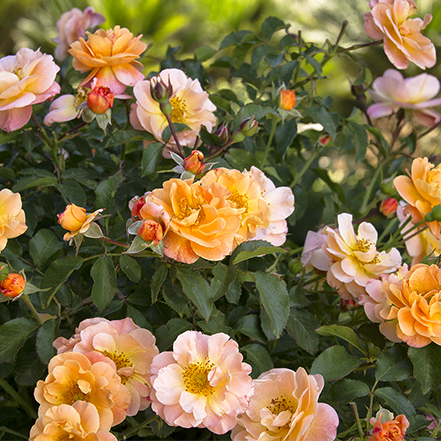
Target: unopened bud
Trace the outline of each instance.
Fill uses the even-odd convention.
[[[296,98],[295,91],[293,90],[282,90],[279,96],[279,107],[287,111],[290,111],[294,107],[296,102]]]
[[[204,170],[205,166],[203,163],[204,157],[203,153],[197,150],[193,150],[193,151],[190,156],[186,157],[183,161],[183,165],[185,170],[190,172],[196,175],[200,174]]]
[[[218,136],[225,145],[229,140],[230,138],[230,134],[228,128],[224,122],[222,125],[218,127],[214,133],[214,135]]]
[[[173,88],[169,80],[167,85],[162,79],[158,76],[150,79],[150,90],[152,98],[159,103],[168,103],[173,94]]]
[[[131,210],[131,215],[134,220],[139,219],[141,219],[140,212],[141,208],[145,205],[145,198],[143,195],[136,200],[133,201],[133,206]]]
[[[73,232],[80,230],[86,220],[87,220],[86,209],[75,205],[76,204],[69,204],[63,213],[57,215],[58,219],[58,223],[66,230]]]
[[[15,298],[19,296],[23,292],[26,283],[24,278],[21,274],[13,273],[9,273],[5,279],[0,282],[0,292],[7,297],[11,298]]]
[[[153,241],[153,243],[156,247],[163,238],[163,229],[161,224],[153,220],[145,220],[139,227],[137,233],[144,241],[149,242]]]
[[[389,197],[382,201],[381,201],[379,210],[383,215],[391,217],[395,214],[398,207],[398,202],[395,198]]]
[[[441,205],[436,205],[438,206],[433,207],[432,212],[434,219],[435,220],[439,222],[441,222]]]
[[[320,136],[318,142],[324,147],[328,145],[331,141],[331,138],[329,134],[324,134]]]
[[[245,136],[240,129],[233,131],[232,140],[233,145],[235,143],[241,142],[244,140]]]
[[[393,181],[395,179],[391,178],[390,178],[383,180],[380,185],[380,188],[382,192],[390,196],[392,196],[396,195],[396,190]]]
[[[113,106],[114,95],[109,88],[99,84],[94,87],[87,97],[87,105],[94,113],[99,114],[104,114],[107,110]]]
[[[244,136],[249,137],[253,136],[258,130],[258,123],[253,115],[252,117],[248,117],[242,120],[240,124],[240,130]]]

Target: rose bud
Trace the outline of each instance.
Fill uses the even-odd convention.
[[[320,136],[318,142],[324,147],[328,145],[330,143],[331,139],[330,135],[329,134],[325,134]]]
[[[223,124],[219,127],[217,129],[214,133],[214,135],[218,136],[225,145],[230,139],[230,134],[227,126],[225,123],[221,123]]]
[[[186,157],[183,161],[183,165],[186,171],[188,171],[196,175],[202,173],[205,167],[203,163],[204,157],[203,153],[197,150],[194,150],[191,154],[190,156]]]
[[[252,136],[257,132],[258,128],[258,123],[253,115],[252,117],[250,117],[244,118],[240,124],[240,130],[243,135],[247,137],[251,137]]]
[[[145,205],[145,198],[146,197],[142,196],[137,199],[133,201],[133,205],[131,209],[131,215],[134,220],[139,219],[141,219],[140,212],[141,208]]]
[[[287,111],[290,111],[294,107],[296,102],[296,98],[295,91],[293,90],[282,90],[279,96],[279,107]]]
[[[24,278],[21,274],[13,273],[9,273],[5,279],[0,282],[0,292],[4,295],[10,298],[15,298],[19,296],[23,292],[26,283]]]
[[[86,209],[77,206],[73,204],[69,204],[63,213],[57,215],[58,217],[58,223],[65,229],[69,231],[74,232],[80,230],[87,218]]]
[[[163,230],[161,224],[153,220],[146,220],[138,227],[138,234],[144,241],[149,242],[153,241],[153,243],[155,246],[160,243],[163,237]]]
[[[381,201],[380,207],[379,209],[382,214],[386,216],[396,213],[397,208],[398,206],[398,202],[395,198],[389,197]]]
[[[97,83],[96,85],[89,94],[87,98],[87,105],[94,113],[99,114],[104,114],[107,110],[113,106],[114,95],[109,88]]]

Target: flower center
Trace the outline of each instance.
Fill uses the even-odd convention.
[[[186,105],[184,101],[180,98],[178,96],[174,96],[174,97],[170,99],[170,103],[172,106],[171,117],[172,123],[183,123],[186,110]]]
[[[127,356],[122,352],[111,352],[107,351],[103,350],[105,351],[101,351],[102,354],[113,361],[115,363],[117,371],[118,370],[127,367],[132,367],[133,365]]]
[[[82,392],[77,384],[72,384],[70,388],[71,389],[69,389],[63,393],[63,404],[67,404],[71,405],[75,403],[77,401],[89,401],[89,395]]]
[[[368,252],[373,244],[372,243],[369,239],[364,239],[360,238],[362,239],[357,239],[357,242],[355,246],[354,251],[360,251],[365,253]]]
[[[248,208],[248,199],[245,195],[241,194],[240,195],[237,191],[233,191],[229,197],[228,200],[235,204],[237,209],[238,208],[245,208],[247,212]]]
[[[284,411],[289,410],[292,414],[294,410],[292,403],[285,398],[282,395],[278,397],[271,400],[271,402],[267,407],[273,415],[277,415]]]
[[[216,365],[207,359],[202,362],[194,362],[185,367],[184,370],[183,376],[185,388],[186,391],[193,394],[201,394],[205,396],[208,396],[214,393],[214,388],[210,384],[208,380],[208,374]]]

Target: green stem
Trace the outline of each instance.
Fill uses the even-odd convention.
[[[148,425],[157,418],[156,414],[145,421],[137,425],[126,430],[120,434],[119,435],[118,439],[122,441],[124,441],[128,439],[131,435],[135,434],[141,429]]]
[[[310,157],[306,162],[301,170],[295,177],[293,181],[290,186],[292,188],[296,187],[295,186],[303,175],[308,169],[311,164],[316,157],[318,153],[317,149],[316,151],[313,151]]]
[[[366,210],[366,208],[369,202],[370,197],[377,179],[382,170],[382,167],[384,164],[378,166],[371,181],[367,191],[365,194],[360,211],[363,217],[363,214]]]
[[[355,402],[351,402],[349,403],[354,414],[358,430],[360,439],[363,439],[364,437],[364,433],[359,416],[357,407]]]
[[[262,166],[263,167],[264,167],[271,145],[275,132],[278,122],[278,118],[274,118],[270,134],[264,153],[264,155],[261,162]]]
[[[30,300],[29,301],[28,295],[24,294],[22,294],[20,298],[23,299],[23,300],[29,308],[41,326],[43,324],[43,320],[41,318],[39,314],[36,310],[34,306]]]
[[[17,391],[4,379],[0,377],[0,386],[24,409],[31,419],[37,419],[38,415],[35,411],[25,399],[19,395]]]
[[[172,122],[171,117],[169,114],[163,114],[165,115],[170,128],[171,132],[176,144],[180,154],[181,154],[182,158],[185,158],[185,153],[182,146],[181,146]]]
[[[344,48],[336,52],[336,54],[339,54],[366,47],[378,45],[382,43],[382,40],[378,40],[378,41],[369,42],[369,43],[360,44],[356,44],[351,46],[347,48]]]
[[[111,239],[106,237],[100,237],[99,239],[105,242],[115,245],[120,246],[126,248],[130,248],[130,245],[117,241]]]
[[[29,440],[28,436],[26,436],[22,434],[7,428],[8,427],[2,426],[0,426],[0,432],[7,433],[8,433],[17,437],[19,437],[27,440],[28,438]]]

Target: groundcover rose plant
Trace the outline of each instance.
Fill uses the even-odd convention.
[[[0,392],[0,439],[43,441],[77,440],[98,441],[156,439],[176,440],[293,441],[372,440],[386,441],[439,439],[441,423],[441,270],[440,266],[441,180],[439,146],[439,83],[435,73],[413,72],[436,65],[436,52],[429,33],[431,17],[419,18],[416,0],[372,0],[366,5],[364,41],[344,44],[345,22],[334,41],[311,43],[277,17],[268,17],[257,32],[242,30],[225,36],[218,48],[203,47],[187,58],[171,47],[152,73],[143,67],[150,39],[119,26],[94,30],[105,18],[94,9],[65,11],[58,24],[56,60],[68,57],[59,68],[52,55],[24,47],[0,60]],[[334,67],[347,55],[358,76],[348,74],[347,87],[353,95],[353,110],[345,117],[331,97],[318,94],[322,81],[336,81]],[[392,64],[375,78],[359,59],[358,49],[372,45],[383,47]],[[404,68],[413,65],[412,77]]]

